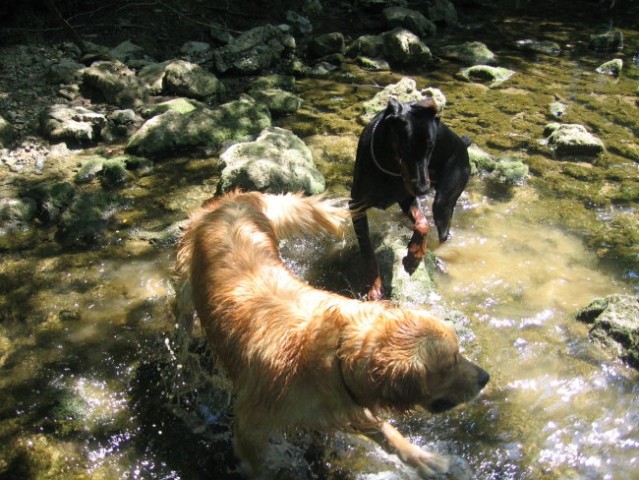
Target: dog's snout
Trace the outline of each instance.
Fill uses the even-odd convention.
[[[484,388],[489,381],[490,380],[490,376],[488,372],[479,367],[477,367],[478,371],[478,377],[477,381],[480,389]]]

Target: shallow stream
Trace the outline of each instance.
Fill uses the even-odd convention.
[[[639,166],[637,92],[639,74],[631,52],[639,46],[638,31],[626,30],[625,71],[620,79],[595,74],[593,69],[612,55],[589,52],[582,44],[588,37],[583,23],[504,16],[499,33],[490,28],[476,29],[444,41],[484,40],[499,56],[500,64],[518,71],[512,79],[495,88],[456,79],[457,65],[445,62],[430,74],[412,75],[419,87],[438,86],[449,99],[442,119],[490,153],[523,159],[532,172],[526,185],[505,191],[475,177],[457,207],[450,242],[434,248],[448,271],[434,275],[439,299],[467,316],[475,336],[465,347],[468,354],[491,373],[491,383],[478,400],[437,418],[415,414],[396,422],[417,444],[465,457],[479,479],[639,479],[639,375],[587,341],[587,327],[575,321],[575,312],[595,298],[614,293],[637,293],[637,245],[610,246],[605,234],[629,218],[637,225],[638,196],[621,197],[623,192],[638,191]],[[103,249],[62,251],[47,234],[34,248],[2,253],[0,275],[0,480],[40,478],[171,479],[236,478],[224,466],[230,457],[227,416],[216,406],[228,400],[211,393],[208,358],[197,344],[176,336],[173,310],[172,247],[130,237],[123,228]],[[353,74],[298,82],[298,92],[306,101],[298,115],[275,121],[313,143],[333,196],[344,196],[348,191],[357,133],[358,104],[402,77],[403,73],[366,73],[351,66]],[[118,213],[120,224],[153,230],[181,219],[215,190],[215,159],[182,159],[160,164],[127,193],[131,207]],[[605,141],[609,151],[595,164],[554,160],[542,142],[543,125],[551,120],[547,105],[558,98],[569,107],[564,121],[584,124]],[[525,54],[512,47],[512,40],[535,37],[557,41],[565,49],[559,57]],[[322,252],[313,241],[294,244],[298,257],[322,257]],[[384,222],[400,220],[398,211],[375,214],[373,228]],[[348,295],[359,293],[346,288],[355,272],[344,272],[344,282],[331,286]],[[319,478],[349,479],[348,469],[336,469]],[[348,239],[331,247],[355,251],[351,231]]]

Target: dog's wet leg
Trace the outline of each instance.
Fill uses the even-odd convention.
[[[382,281],[377,260],[375,254],[371,241],[368,220],[366,213],[357,212],[353,214],[353,224],[357,239],[360,247],[360,251],[365,265],[364,272],[367,291],[367,300],[380,300],[383,296],[383,290]]]
[[[270,432],[264,425],[260,425],[255,423],[249,419],[243,418],[238,418],[236,414],[234,429],[234,449],[236,457],[240,460],[240,467],[245,474],[250,478],[260,478],[264,472],[265,462],[269,444],[269,438]]]
[[[413,198],[400,202],[400,206],[406,215],[410,218],[413,223],[413,234],[407,246],[407,254],[402,261],[405,271],[410,274],[414,273],[423,259],[427,250],[426,243],[426,239],[430,228],[428,220],[424,215],[421,209]]]

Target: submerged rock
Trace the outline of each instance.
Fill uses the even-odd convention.
[[[287,130],[276,127],[269,127],[263,131],[255,141],[235,144],[225,151],[220,157],[222,171],[218,185],[218,192],[222,193],[238,188],[245,190],[255,190],[272,193],[301,192],[311,195],[323,192],[325,188],[325,181],[323,176],[315,166],[311,151],[298,136]]]
[[[592,326],[589,333],[589,338],[632,366],[639,369],[639,296],[625,295],[611,295],[603,298],[596,299],[577,313],[576,319]]]
[[[487,65],[475,65],[462,70],[458,74],[458,76],[468,81],[491,82],[491,85],[495,85],[503,82],[509,79],[516,72],[502,67],[495,67]]]
[[[561,53],[561,49],[560,45],[555,42],[543,40],[541,41],[533,39],[523,39],[515,42],[515,46],[520,50],[530,52],[541,53],[552,56],[556,56]]]
[[[600,65],[596,70],[597,73],[609,75],[616,77],[620,76],[623,68],[623,63],[622,59],[614,59]]]

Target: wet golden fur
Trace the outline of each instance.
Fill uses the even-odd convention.
[[[177,271],[190,286],[194,305],[212,348],[229,375],[234,387],[234,442],[236,454],[253,476],[262,470],[269,435],[290,426],[304,426],[317,429],[374,429],[373,437],[377,436],[424,476],[447,471],[448,463],[445,458],[424,451],[406,441],[392,426],[376,417],[382,411],[404,411],[419,405],[431,411],[442,410],[473,398],[488,380],[488,374],[460,355],[454,330],[425,311],[397,308],[383,302],[362,302],[312,287],[292,275],[280,260],[278,243],[280,238],[301,234],[340,233],[348,213],[322,198],[235,192],[211,201],[192,216],[178,248]]]

